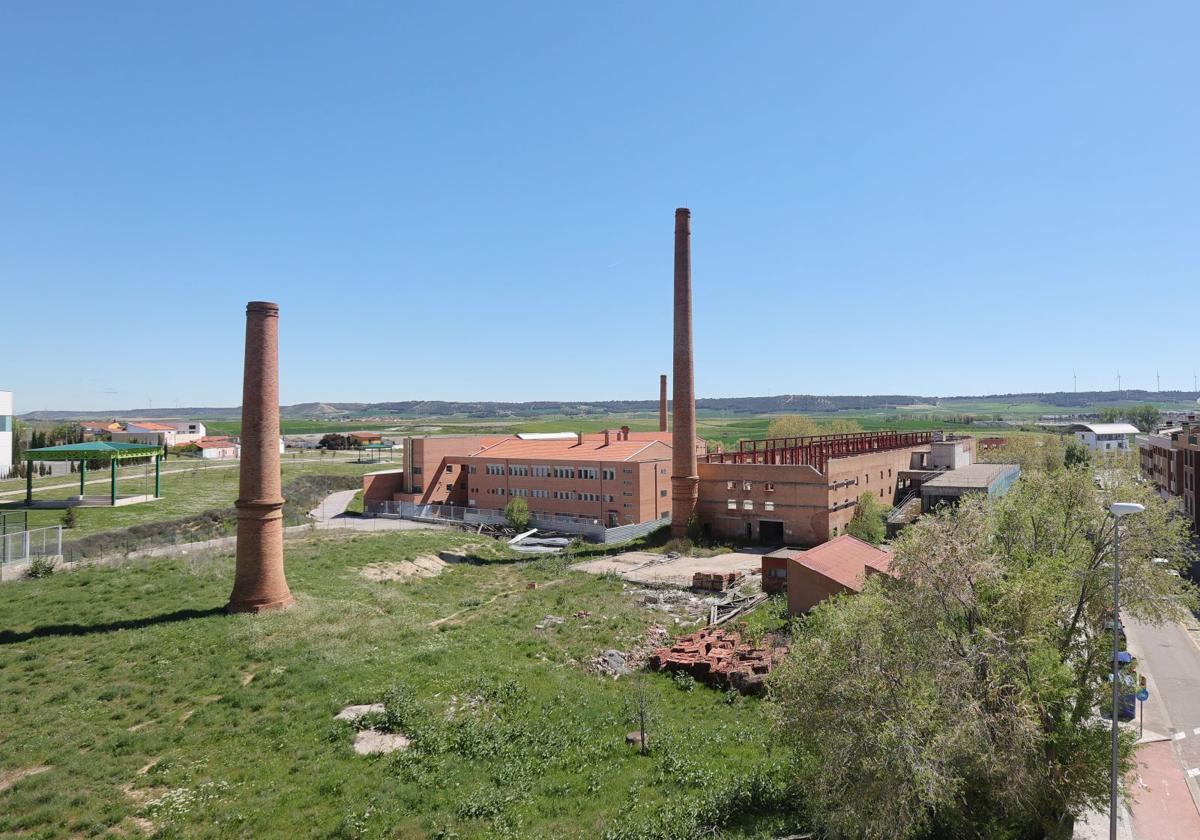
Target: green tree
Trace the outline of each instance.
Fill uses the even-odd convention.
[[[800,437],[818,435],[823,433],[820,426],[808,416],[796,414],[779,416],[771,420],[767,432],[767,438]]]
[[[1077,441],[1071,440],[1066,446],[1064,452],[1064,466],[1069,468],[1079,466],[1085,467],[1089,465],[1091,460],[1089,449],[1083,444]]]
[[[523,531],[527,529],[530,519],[530,513],[528,505],[523,497],[515,497],[509,502],[504,511],[504,514],[510,526],[519,531]]]
[[[891,576],[870,576],[861,595],[835,598],[816,608],[799,628],[790,653],[772,677],[780,738],[794,752],[795,770],[819,835],[832,838],[986,837],[990,838],[1071,837],[1074,817],[1087,807],[1104,807],[1109,790],[1108,726],[1091,718],[1105,690],[1111,650],[1103,627],[1112,597],[1109,582],[1115,521],[1105,513],[1112,499],[1142,502],[1147,509],[1122,527],[1123,608],[1126,616],[1151,622],[1179,617],[1197,601],[1190,585],[1148,558],[1168,557],[1177,572],[1192,558],[1186,526],[1154,492],[1122,474],[1110,491],[1099,491],[1085,470],[1035,471],[994,504],[977,497],[918,521],[897,539]],[[1126,767],[1132,750],[1132,736],[1121,742]]]
[[[853,517],[846,528],[846,533],[873,545],[878,545],[883,542],[886,535],[885,508],[871,492],[864,492],[859,498]]]
[[[856,420],[844,418],[835,418],[828,424],[827,433],[834,434],[847,434],[861,432],[863,431],[861,424]]]
[[[1125,414],[1126,420],[1143,432],[1153,431],[1161,421],[1161,413],[1158,408],[1150,403],[1131,407]]]

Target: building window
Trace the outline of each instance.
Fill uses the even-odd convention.
[[[764,503],[764,511],[775,511],[775,505],[773,501],[768,501]]]
[[[454,485],[451,483],[447,483],[445,487],[447,491],[451,491],[454,489]]]
[[[727,499],[727,509],[732,510],[737,510],[737,499]]]
[[[518,476],[527,477],[529,474],[529,467],[526,465],[510,465],[509,470],[509,474],[513,476]]]
[[[598,476],[598,471],[594,468],[579,468],[579,479],[595,480]]]
[[[732,491],[736,489],[736,482],[730,479],[727,483],[727,490]]]
[[[663,488],[660,492],[660,497],[666,497],[667,495],[667,490]]]
[[[453,473],[454,469],[454,465],[452,464],[447,464],[445,470],[446,473]]]
[[[628,474],[632,474],[634,469],[626,467],[628,468],[623,468],[623,473]]]
[[[413,475],[423,475],[423,468],[418,465],[414,465],[412,469]]]
[[[602,471],[602,479],[608,481],[612,481],[616,479],[616,470],[613,468],[604,468]]]
[[[503,476],[505,473],[505,469],[503,464],[486,464],[486,472],[488,475],[499,476]]]
[[[575,479],[576,471],[574,467],[554,467],[554,477],[560,478]]]
[[[667,475],[667,469],[665,468],[660,468],[660,474],[663,475]]]
[[[540,477],[544,478],[549,476],[550,472],[550,467],[543,465],[539,466],[533,466],[532,471],[532,475],[535,477]]]
[[[474,465],[470,465],[469,464],[468,469],[469,474],[476,474],[477,470],[476,466]]]
[[[753,500],[747,499],[743,501],[743,510],[754,510],[754,504]]]
[[[767,492],[773,492],[775,489],[773,482],[764,482],[764,490]]]
[[[423,486],[419,484],[414,484],[413,489],[413,493],[423,493]]]
[[[605,497],[605,501],[610,502],[610,503],[615,501],[615,496],[611,495],[606,495]]]

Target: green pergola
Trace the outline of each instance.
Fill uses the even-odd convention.
[[[107,459],[110,463],[111,480],[110,501],[115,507],[117,499],[118,464],[123,461],[153,457],[155,466],[155,498],[161,495],[161,481],[160,466],[163,450],[159,445],[119,442],[96,441],[25,450],[23,454],[27,461],[26,480],[26,505],[32,505],[33,483],[33,461],[80,461],[80,497],[84,496],[88,461]]]

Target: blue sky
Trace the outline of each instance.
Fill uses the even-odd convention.
[[[14,390],[18,410],[238,404],[244,302],[264,298],[282,304],[282,401],[655,398],[658,373],[668,371],[673,208],[692,207],[698,395],[906,393],[944,395],[1070,388],[1074,369],[1081,389],[1136,387],[1192,388],[1192,334],[1172,312],[1187,316],[1200,265],[1200,108],[1197,4],[1033,3],[258,3],[9,3],[0,20],[0,275],[5,343],[0,386]]]

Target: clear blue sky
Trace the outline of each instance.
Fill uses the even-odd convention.
[[[14,389],[17,410],[238,404],[244,302],[264,298],[282,304],[282,401],[655,398],[658,373],[668,371],[673,208],[692,207],[698,395],[909,393],[943,395],[1070,388],[1073,368],[1081,389],[1136,387],[1191,387],[1200,222],[1200,7],[1193,3],[729,3],[626,3],[53,3],[7,4],[0,30],[0,280],[4,351],[0,387]]]

